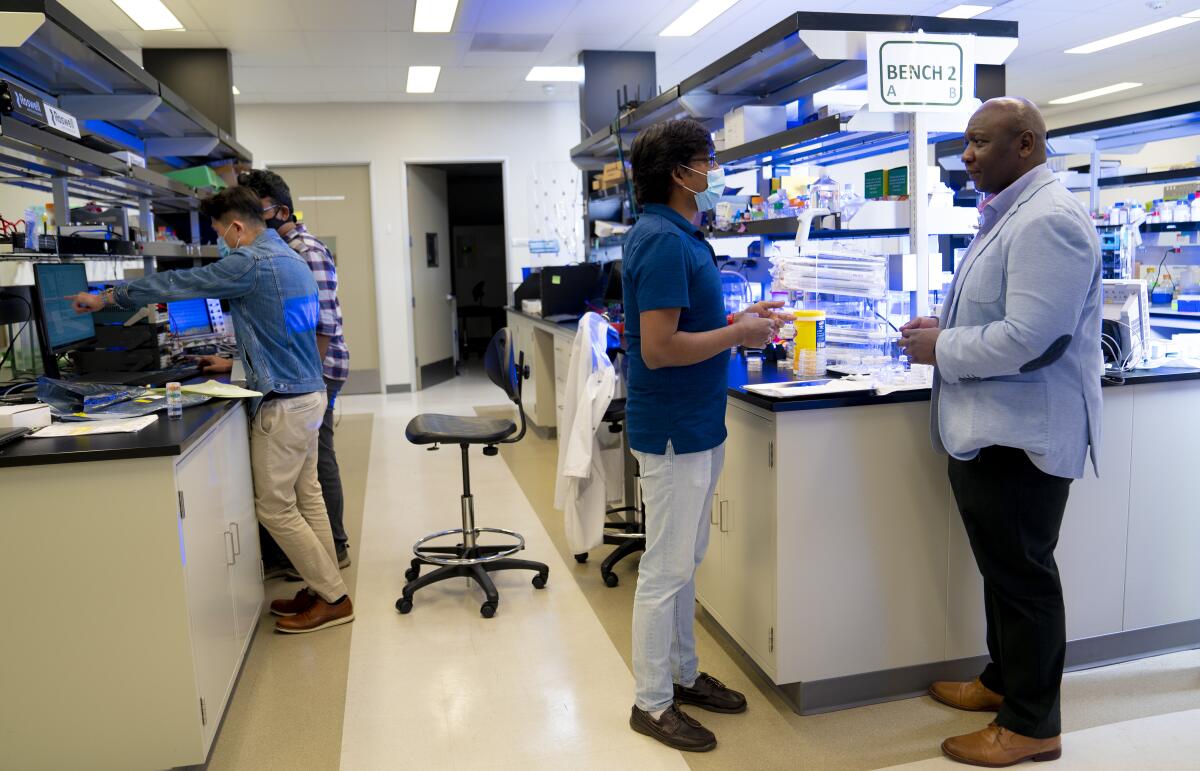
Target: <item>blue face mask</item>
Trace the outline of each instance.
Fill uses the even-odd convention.
[[[223,258],[229,255],[233,249],[238,247],[229,247],[225,240],[225,236],[233,226],[232,222],[227,228],[223,235],[218,240],[217,245],[219,256]],[[240,246],[240,236],[238,242],[238,246]]]
[[[694,194],[698,210],[704,212],[713,210],[720,198],[725,188],[725,172],[720,168],[707,171],[707,188],[699,192],[683,187]],[[697,173],[702,173],[685,165],[682,167]]]

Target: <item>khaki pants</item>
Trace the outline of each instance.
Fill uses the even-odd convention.
[[[348,594],[340,575],[329,521],[318,479],[318,435],[326,405],[326,394],[322,391],[287,398],[278,398],[263,402],[251,425],[250,448],[257,518],[275,540],[312,591],[331,603]]]

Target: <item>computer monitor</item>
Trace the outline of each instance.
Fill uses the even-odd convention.
[[[68,297],[75,294],[88,291],[88,284],[84,265],[77,263],[34,263],[34,273],[40,333],[47,351],[56,355],[64,351],[94,342],[96,337],[95,324],[91,314],[75,312]]]
[[[605,287],[601,282],[601,266],[597,263],[585,263],[567,266],[547,266],[541,270],[541,290],[542,314],[543,318],[562,317],[579,317],[586,311],[586,303],[603,295]]]
[[[210,313],[208,300],[200,298],[168,303],[168,312],[170,331],[171,335],[177,338],[188,338],[205,337],[214,335],[214,330]]]

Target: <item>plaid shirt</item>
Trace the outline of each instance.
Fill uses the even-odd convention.
[[[323,364],[323,373],[326,378],[344,382],[349,376],[349,353],[343,334],[343,319],[337,292],[337,274],[331,253],[323,243],[309,233],[302,224],[297,223],[285,239],[290,247],[307,261],[318,287],[319,305],[319,315],[316,334],[329,337],[330,341]]]

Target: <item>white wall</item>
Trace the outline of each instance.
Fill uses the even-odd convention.
[[[503,161],[509,281],[519,281],[522,266],[563,263],[582,259],[582,253],[546,258],[512,244],[539,235],[530,213],[535,177],[573,174],[568,151],[580,141],[578,107],[574,102],[505,104],[483,103],[271,105],[239,105],[238,110],[238,139],[254,153],[255,165],[370,163],[376,276],[379,298],[381,361],[385,385],[400,385],[412,383],[411,295],[404,164],[418,162]]]

